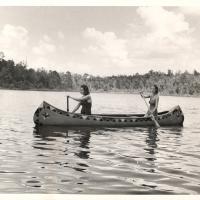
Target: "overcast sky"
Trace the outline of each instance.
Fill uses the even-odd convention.
[[[17,62],[22,61],[27,59],[28,67],[36,69],[42,67],[48,70],[56,70],[60,72],[70,71],[73,73],[87,73],[95,75],[111,75],[141,73],[145,73],[152,69],[166,72],[169,68],[175,72],[179,70],[183,71],[187,70],[191,72],[195,69],[200,70],[200,7],[133,7],[74,7],[6,7],[0,6],[0,51],[5,52],[5,59],[12,59]]]

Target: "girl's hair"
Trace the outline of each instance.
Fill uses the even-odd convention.
[[[158,90],[159,90],[157,85],[155,84],[154,86],[155,90],[155,94],[158,94]]]
[[[87,85],[83,84],[82,86],[81,84],[81,89],[82,87],[84,91],[84,95],[86,95],[90,94],[89,89]]]

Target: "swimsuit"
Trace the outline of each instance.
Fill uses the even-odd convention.
[[[91,115],[91,109],[92,103],[87,101],[88,100],[82,100],[81,103],[82,107],[81,112],[81,114],[90,115]]]

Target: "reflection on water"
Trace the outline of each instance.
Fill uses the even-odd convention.
[[[1,172],[15,172],[17,179],[22,180],[20,190],[15,187],[15,191],[21,191],[43,193],[71,193],[75,194],[79,193],[90,194],[183,194],[198,193],[199,189],[198,176],[199,171],[194,162],[193,167],[188,168],[190,163],[185,160],[188,155],[184,154],[182,149],[183,129],[174,127],[157,129],[153,127],[147,128],[106,128],[100,129],[96,128],[58,127],[35,127],[33,130],[33,137],[31,141],[30,149],[22,150],[24,166],[20,167],[21,171],[17,170],[9,170],[9,168],[0,169]],[[196,155],[193,156],[189,155],[195,159]],[[24,173],[17,173],[18,171]]]
[[[43,126],[39,127],[35,126],[37,127],[34,127],[33,133],[36,138],[42,138],[40,139],[49,141],[53,140],[57,140],[54,138],[59,137],[66,137],[68,132],[68,130],[62,127],[47,126]]]
[[[182,133],[182,127],[175,127],[165,128],[162,130],[158,129],[155,127],[151,127],[147,128],[147,136],[145,140],[145,141],[147,145],[144,149],[146,151],[147,155],[145,158],[149,163],[151,167],[151,168],[146,171],[150,172],[155,173],[155,171],[158,166],[155,165],[157,158],[156,156],[157,152],[160,152],[160,148],[161,149],[158,144],[160,141],[160,139],[159,138],[164,136],[167,131],[167,135],[168,134],[170,133],[174,135],[170,135],[170,139],[174,138],[174,142],[173,145],[177,146],[181,145],[177,142],[180,141],[181,131]],[[167,146],[169,147],[169,149],[174,147]],[[159,146],[159,150],[157,149]]]
[[[154,156],[155,152],[155,150],[157,147],[157,141],[159,141],[158,136],[157,138],[158,133],[157,132],[157,128],[153,127],[149,127],[151,128],[148,128],[148,132],[146,140],[146,144],[148,145],[148,148],[144,149],[152,156]],[[153,160],[157,158],[154,158],[150,157],[152,158],[146,158],[149,160]]]
[[[58,148],[61,148],[66,157],[71,155],[72,154],[77,157],[81,159],[89,159],[90,151],[89,145],[90,143],[91,132],[96,130],[93,128],[94,129],[88,128],[79,128],[73,127],[75,128],[61,127],[48,126],[46,127],[35,127],[33,132],[36,139],[36,141],[34,141],[33,148],[39,149],[42,150],[51,150],[56,151],[60,149]],[[70,162],[61,162],[55,161],[54,163],[67,168],[71,168],[75,170],[75,171],[84,172],[88,166],[86,163],[80,161],[76,163],[72,166]],[[54,148],[48,148],[45,146],[52,146],[52,141],[54,141],[54,145],[56,142],[56,149]],[[59,146],[58,142],[61,138],[62,140],[61,146]],[[49,163],[52,164],[52,162]]]
[[[90,152],[89,149],[89,144],[91,135],[90,134],[91,130],[89,129],[85,129],[85,130],[80,132],[80,134],[79,138],[75,138],[75,140],[81,141],[80,142],[81,151],[80,149],[79,152],[75,153],[75,155],[83,159],[88,159],[89,157]]]
[[[70,129],[66,127],[56,127],[52,126],[50,127],[46,126],[48,127],[35,127],[34,130],[34,135],[36,138],[40,138],[45,141],[54,141],[57,139],[56,138],[60,137],[65,139],[65,145],[66,149],[65,152],[67,152],[67,149],[71,142],[76,144],[79,143],[79,145],[77,145],[81,148],[77,148],[77,152],[75,152],[75,155],[83,159],[88,159],[90,151],[89,150],[89,146],[91,134],[90,133],[96,129],[92,128],[94,129],[88,128],[80,128],[82,129],[76,128],[70,128]],[[36,141],[33,146],[34,148],[47,149],[46,147],[41,147],[41,145],[48,145],[48,142],[40,142]],[[38,146],[39,144],[39,148]]]
[[[79,192],[88,193],[93,193],[97,194],[102,192],[107,193],[104,184],[110,184],[111,188],[108,193],[131,194],[174,194],[173,186],[165,183],[168,178],[168,173],[172,173],[171,168],[168,170],[162,168],[162,161],[164,157],[167,158],[168,156],[172,159],[170,154],[175,152],[177,147],[178,149],[181,142],[182,128],[173,127],[169,128],[158,129],[154,127],[144,128],[127,128],[121,129],[109,128],[105,129],[85,128],[52,127],[39,127],[35,128],[33,134],[35,138],[32,147],[42,151],[36,156],[42,157],[42,161],[36,161],[45,169],[50,169],[50,166],[56,166],[63,169],[68,169],[71,177],[74,177],[70,180],[66,179],[63,177],[58,185],[73,183],[79,185]],[[129,174],[128,179],[123,178],[124,174]],[[124,150],[125,144],[128,151]],[[133,177],[133,182],[128,180]],[[170,143],[169,138],[174,141]],[[171,167],[176,166],[175,162]],[[138,137],[138,142],[136,139],[135,135]],[[168,155],[164,155],[166,151]],[[175,178],[177,182],[179,179]],[[76,192],[74,189],[72,193]],[[183,192],[181,189],[179,193]]]

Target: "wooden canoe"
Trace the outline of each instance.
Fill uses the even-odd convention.
[[[86,126],[117,127],[129,127],[150,126],[154,126],[154,123],[150,117],[144,117],[144,114],[99,114],[85,115],[64,111],[57,108],[44,101],[37,109],[34,114],[33,120],[36,125],[42,125],[65,126]],[[176,106],[168,111],[158,113],[157,120],[160,126],[183,126],[184,116],[180,106]]]

